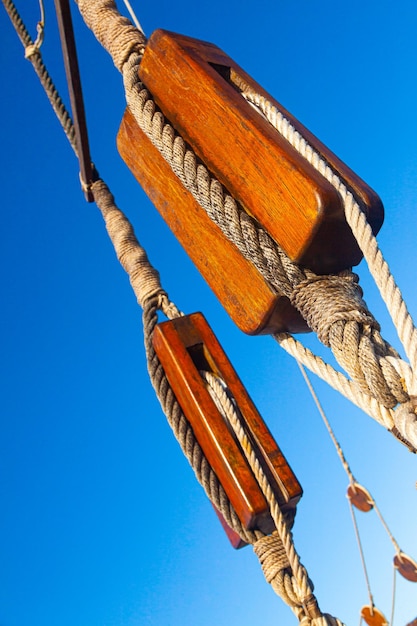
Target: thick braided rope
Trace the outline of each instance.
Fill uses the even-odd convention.
[[[269,506],[272,518],[277,530],[270,536],[259,539],[254,545],[255,552],[260,560],[267,581],[271,584],[275,591],[292,609],[297,616],[300,622],[314,626],[324,617],[319,608],[306,569],[301,563],[295,547],[291,531],[280,508],[269,482],[263,470],[242,424],[239,408],[223,381],[216,376],[209,372],[201,372],[209,390],[219,409],[226,419],[227,423],[231,425],[236,436]],[[326,625],[332,623],[325,620]]]
[[[331,347],[338,361],[351,376],[361,391],[373,397],[386,408],[392,408],[398,403],[405,405],[403,413],[406,417],[407,431],[414,446],[417,445],[417,434],[415,426],[415,414],[409,404],[409,397],[404,388],[402,376],[396,369],[408,368],[398,355],[382,338],[379,332],[379,326],[366,307],[355,275],[350,272],[344,272],[337,276],[319,277],[308,271],[303,271],[291,262],[265,231],[258,227],[197,159],[193,153],[156,108],[148,93],[139,82],[136,65],[138,60],[131,57],[124,67],[124,76],[128,103],[136,120],[170,165],[175,173],[212,219],[235,244],[246,258],[251,260],[276,290],[287,295],[325,344]],[[403,428],[400,433],[405,437]]]
[[[139,243],[136,237],[131,223],[123,213],[115,204],[114,198],[104,181],[100,179],[92,184],[91,190],[95,201],[104,218],[108,234],[113,244],[119,261],[129,276],[132,288],[142,309],[147,300],[155,296],[164,295],[161,285],[158,271],[150,264],[145,250]]]
[[[144,50],[146,39],[142,32],[132,25],[128,18],[121,16],[113,0],[76,0],[81,14],[86,24],[94,33],[101,45],[105,48],[112,58],[115,65],[120,72],[124,64],[132,53],[136,52],[142,55]]]
[[[156,312],[162,307],[159,298],[151,298],[144,303],[143,320],[145,339],[145,347],[150,378],[164,413],[183,452],[192,467],[197,478],[211,501],[222,514],[229,526],[247,543],[252,544],[262,537],[264,533],[248,531],[243,527],[222,487],[202,451],[195,437],[191,427],[184,415],[167,380],[165,373],[153,347],[152,338],[154,329],[158,321]],[[165,313],[171,313],[165,309]]]
[[[275,129],[318,171],[332,184],[342,197],[347,221],[360,247],[372,276],[386,305],[410,363],[409,367],[404,367],[404,361],[396,357],[391,363],[401,375],[400,381],[407,391],[409,398],[392,414],[395,427],[403,437],[417,447],[417,330],[399,289],[378,245],[377,241],[363,211],[351,192],[320,154],[316,152],[292,125],[288,119],[266,98],[255,93],[246,83],[241,85],[244,97],[258,108]]]
[[[139,304],[148,311],[150,302],[151,316],[146,328],[153,328],[157,321],[156,312],[160,308],[169,319],[180,314],[174,304],[169,301],[160,283],[159,274],[149,261],[146,252],[140,244],[128,219],[116,205],[112,194],[103,180],[99,179],[92,184],[94,199],[104,218],[108,234],[114,246],[119,261],[127,273]],[[261,537],[263,533],[246,531],[241,524],[217,478],[206,460],[194,438],[192,431],[176,401],[163,371],[151,346],[151,334],[147,339],[147,353],[153,366],[151,378],[163,405],[167,407],[170,422],[173,426],[174,432],[179,439],[183,450],[210,499],[221,512],[230,527],[238,533],[245,542],[251,543]],[[2,0],[24,46],[32,46],[32,41],[13,3],[8,0]],[[53,94],[52,104],[62,101],[42,61],[40,51],[31,49],[31,57],[39,62],[33,67],[42,67],[42,74],[47,80],[41,80],[42,86]],[[70,115],[63,106],[53,108],[75,152],[74,129]]]
[[[291,297],[295,286],[299,285],[298,294],[302,289],[302,282],[308,290],[314,275],[307,272],[303,275],[297,267],[291,263],[262,229],[257,229],[251,218],[238,209],[235,202],[211,176],[204,166],[198,163],[193,153],[185,148],[185,144],[164,121],[163,116],[157,112],[147,92],[141,88],[136,70],[143,52],[144,38],[140,32],[130,40],[131,27],[120,16],[112,0],[79,0],[79,8],[87,23],[112,56],[117,67],[123,71],[127,100],[136,120],[158,148],[186,187],[193,193],[201,205],[245,256],[249,258],[277,291]],[[358,319],[355,310],[352,315],[346,312],[349,327],[346,332],[341,324],[333,331],[328,333],[329,342],[341,364],[367,393],[389,408],[395,406],[398,402],[403,403],[402,412],[404,424],[397,424],[401,430],[411,430],[411,436],[417,438],[413,408],[408,402],[408,397],[402,387],[402,380],[389,359],[393,354],[385,342],[380,341],[377,325],[368,311],[365,324],[373,329],[364,329],[364,318]],[[296,305],[302,307],[303,297],[297,297],[294,301]],[[132,50],[137,50],[137,54],[129,55]],[[343,283],[342,279],[340,286],[343,294]],[[322,306],[320,313],[328,308]],[[112,30],[112,37],[107,36]]]
[[[359,204],[345,184],[324,159],[300,134],[276,107],[267,99],[251,90],[249,86],[242,84],[244,97],[259,108],[270,123],[304,158],[334,186],[343,199],[346,219],[357,241],[392,319],[413,371],[417,371],[417,330],[408,311],[400,290],[397,286],[364,213]]]
[[[152,342],[153,331],[158,321],[157,312],[160,308],[168,318],[178,317],[180,313],[174,304],[170,302],[160,283],[159,274],[149,261],[145,251],[137,239],[132,226],[124,214],[116,205],[113,197],[107,186],[102,180],[94,182],[91,189],[95,201],[103,216],[109,236],[112,242],[119,261],[127,273],[139,304],[144,310],[143,319],[144,323],[145,345],[150,378],[167,419],[185,455],[209,498],[222,514],[229,525],[246,543],[252,543],[261,537],[262,533],[247,531],[242,525],[215,474],[208,463],[195,437],[191,427],[184,415],[169,384],[164,371],[154,350]]]

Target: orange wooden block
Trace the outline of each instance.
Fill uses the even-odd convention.
[[[128,108],[123,118],[117,139],[120,154],[192,260],[238,327],[247,334],[271,333],[284,331],[295,332],[307,332],[309,328],[298,312],[290,304],[288,298],[275,293],[252,263],[246,260],[215,224],[211,220],[189,192],[183,186],[168,164],[137,124]]]
[[[373,509],[374,505],[373,500],[371,496],[367,490],[361,485],[355,482],[349,485],[347,491],[347,496],[355,507],[363,512],[368,512]]]
[[[158,29],[149,40],[139,68],[139,75],[166,117],[190,144],[201,159],[251,215],[255,217],[291,259],[319,273],[335,272],[359,263],[361,253],[345,219],[341,197],[324,177],[302,158],[295,150],[241,95],[242,85],[247,85],[270,100],[322,156],[335,168],[348,187],[358,195],[374,232],[379,231],[383,218],[383,208],[380,199],[371,189],[268,94],[228,56],[214,45]]]
[[[275,495],[283,511],[294,509],[302,493],[300,485],[225,354],[205,319],[200,312],[156,325],[153,339],[154,347],[177,399],[192,427],[195,435],[208,461],[215,472],[243,525],[248,529],[259,529],[266,533],[271,532],[274,527],[267,504],[242,450],[228,423],[219,411],[208,391],[200,371],[209,371],[226,383],[239,408],[246,433],[270,482]]]
[[[389,626],[387,621],[383,613],[373,606],[364,606],[361,610],[361,618],[365,621],[368,626]]]

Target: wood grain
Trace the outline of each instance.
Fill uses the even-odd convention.
[[[378,231],[383,219],[382,203],[376,194],[278,103],[270,96],[225,53],[214,45],[158,29],[151,36],[139,69],[139,76],[150,91],[161,110],[193,148],[201,159],[229,191],[286,252],[291,259],[319,273],[335,272],[357,264],[361,259],[361,253],[345,220],[341,197],[324,177],[299,155],[241,95],[239,85],[246,84],[262,95],[268,97],[337,171],[347,185],[357,193],[374,231]]]
[[[284,512],[295,508],[302,494],[302,489],[282,453],[261,417],[215,336],[202,314],[198,313],[158,324],[154,333],[153,344],[174,393],[208,461],[215,472],[243,525],[248,529],[258,529],[269,533],[274,527],[267,504],[237,440],[212,399],[200,374],[201,370],[209,371],[224,381],[238,405],[245,431],[270,482],[275,496]]]
[[[243,257],[235,246],[209,218],[193,197],[184,187],[165,160],[137,124],[128,108],[123,118],[117,138],[117,143],[120,154],[194,263],[238,327],[247,334],[261,334],[284,331],[295,332],[309,332],[308,327],[300,315],[290,304],[288,298],[276,294],[255,267]]]

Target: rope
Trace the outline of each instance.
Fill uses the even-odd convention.
[[[80,11],[84,20],[87,25],[94,33],[99,42],[110,54],[117,69],[121,71],[124,64],[134,52],[143,55],[146,39],[143,32],[135,28],[127,18],[121,16],[113,0],[76,0]]]
[[[141,33],[132,34],[131,28],[119,14],[112,0],[79,0],[78,4],[85,21],[112,56],[116,65],[123,73],[127,102],[137,122],[165,158],[186,188],[191,192],[210,217],[278,292],[288,296],[326,345],[331,347],[340,363],[356,383],[359,389],[390,411],[400,402],[400,408],[389,416],[389,427],[393,433],[408,444],[410,448],[417,448],[417,420],[414,403],[405,389],[403,372],[407,371],[406,380],[411,381],[412,375],[410,369],[381,337],[378,325],[361,299],[361,292],[354,274],[346,272],[330,277],[318,277],[308,270],[303,271],[291,262],[265,231],[257,226],[220,184],[199,161],[183,140],[165,120],[138,79],[138,68],[143,52],[145,41]],[[351,208],[353,201],[351,194],[346,192],[346,206]],[[329,300],[335,303],[327,316]],[[410,334],[410,325],[408,321],[402,325],[409,330],[405,334]],[[313,153],[311,157],[315,163],[319,157]],[[302,138],[296,137],[296,141],[307,144]],[[332,299],[328,297],[328,287],[332,292]],[[326,297],[326,307],[320,304]],[[319,163],[320,172],[324,167]]]
[[[127,0],[123,0],[124,3],[135,26],[143,35],[145,38],[145,33],[129,1]]]
[[[249,439],[246,435],[238,405],[223,381],[210,372],[200,372],[206,383],[208,389],[220,411],[232,428],[244,454],[268,503],[276,529],[272,535],[258,539],[253,546],[261,564],[266,579],[277,593],[292,609],[302,624],[317,624],[324,619],[325,624],[333,623],[324,617],[320,610],[305,568],[301,563],[295,548],[290,528],[279,506],[269,482],[261,466]],[[337,623],[341,624],[337,619],[326,616]]]
[[[43,0],[39,0],[39,4],[41,17],[37,24],[37,37],[34,43],[31,45],[26,46],[25,53],[25,58],[28,58],[37,52],[40,48],[43,42],[44,36],[45,16]]]
[[[351,484],[354,484],[356,481],[346,459],[343,451],[336,437],[328,419],[311,382],[302,364],[298,360],[297,363],[298,366],[306,384],[315,403],[318,411],[325,425],[334,445],[340,460],[349,478]]]
[[[394,626],[395,605],[396,597],[396,578],[397,574],[396,569],[397,568],[393,567],[393,579],[392,592],[391,611],[390,626]]]
[[[349,504],[356,538],[360,555],[361,561],[362,566],[365,578],[371,608],[374,607],[374,602],[371,590],[369,578],[364,554],[356,519],[354,508],[350,500],[349,499]]]
[[[391,316],[405,350],[413,371],[417,370],[417,332],[399,289],[379,248],[375,237],[363,211],[359,203],[353,196],[344,183],[326,162],[308,143],[283,115],[269,100],[253,91],[246,85],[242,85],[243,95],[248,101],[257,106],[274,128],[318,171],[333,185],[342,197],[345,208],[345,215],[348,222],[363,254],[372,275]]]
[[[145,251],[140,245],[128,220],[116,206],[112,194],[101,179],[91,185],[95,200],[103,215],[109,235],[113,243],[120,262],[127,272],[138,301],[144,310],[143,315],[146,352],[150,377],[172,429],[208,496],[222,513],[227,523],[246,541],[253,544],[268,579],[292,601],[294,611],[302,624],[318,626],[341,626],[341,621],[321,613],[305,570],[296,554],[288,524],[273,497],[269,497],[270,488],[259,472],[260,479],[268,496],[277,531],[267,538],[259,532],[249,532],[242,527],[223,490],[194,437],[191,427],[180,409],[153,348],[152,336],[157,320],[157,311],[162,310],[170,319],[181,314],[161,287],[158,273],[149,262]],[[112,56],[117,67],[127,69],[127,75],[132,78],[131,70],[137,67],[145,42],[143,34],[136,31],[125,18],[120,17],[112,0],[101,0],[94,2],[79,0],[80,9],[86,21]],[[174,172],[176,167],[182,180],[187,181],[196,194],[203,194],[208,212],[223,198],[225,210],[223,221],[228,220],[227,211],[235,212],[236,203],[195,159],[185,151],[182,139],[174,146],[175,136],[170,126],[161,124],[163,116],[153,115],[155,110],[152,104],[148,109],[159,125],[162,150],[172,154]],[[235,222],[229,229],[238,232],[238,237],[250,235],[248,239],[253,247],[249,254],[275,282],[276,278],[275,258],[279,258],[283,271],[282,280],[285,287],[300,271],[289,262],[264,231],[258,230],[248,216],[241,214],[240,231]],[[47,73],[42,71],[44,87],[54,96],[51,102],[75,151],[72,138],[73,129],[70,117],[57,103],[60,99]],[[2,1],[22,37],[26,47],[32,43],[12,3],[7,0]],[[397,357],[391,349],[376,334],[379,350],[376,354],[382,357]],[[362,312],[367,325],[377,332],[377,324],[371,322],[366,307]],[[309,286],[317,277],[306,271],[305,280]],[[38,47],[35,52],[31,50],[29,57],[41,61]],[[144,106],[150,100],[140,91]],[[389,387],[389,393],[394,394],[395,380]],[[256,470],[257,461],[251,454],[251,463]],[[33,63],[38,75],[41,64]],[[179,167],[183,157],[184,169]],[[299,603],[294,604],[294,595]],[[206,201],[210,194],[211,202]],[[270,554],[275,555],[271,562]]]
[[[4,6],[26,52],[25,56],[30,61],[36,72],[54,111],[66,135],[71,146],[76,154],[75,133],[71,118],[57,91],[49,74],[42,60],[39,47],[35,47],[33,42],[14,4],[11,0],[1,0]]]
[[[139,81],[137,71],[140,58],[132,56],[123,68],[125,86],[128,104],[137,122],[165,158],[184,185],[193,195],[209,216],[248,259],[255,265],[276,291],[289,297],[325,345],[330,346],[339,362],[349,373],[362,392],[374,398],[388,410],[400,403],[404,406],[401,423],[392,413],[390,427],[395,425],[403,437],[417,446],[416,416],[405,388],[403,378],[397,370],[404,371],[409,367],[400,360],[395,350],[381,338],[377,322],[369,312],[361,297],[362,293],[357,283],[357,276],[349,272],[343,272],[337,276],[319,277],[307,270],[303,271],[291,262],[265,231],[257,226],[220,184],[198,160],[194,154],[157,109],[149,94]]]
[[[95,201],[103,216],[108,233],[116,252],[119,261],[127,273],[138,302],[144,311],[145,345],[151,379],[169,422],[186,456],[194,470],[197,478],[209,498],[221,513],[228,524],[247,543],[253,543],[261,537],[263,533],[247,531],[242,525],[217,478],[207,461],[194,437],[192,430],[176,400],[154,350],[152,344],[152,332],[158,320],[157,313],[160,309],[170,320],[181,314],[175,305],[168,298],[160,283],[159,274],[149,261],[146,252],[137,239],[132,226],[127,218],[115,203],[114,198],[106,184],[101,178],[93,182],[91,189]],[[16,9],[10,0],[3,0],[9,15],[24,45],[32,41]],[[61,107],[58,111],[53,107],[68,138],[73,137],[73,124],[69,113],[61,115]],[[59,95],[43,64],[39,49],[35,57],[43,67],[43,75],[49,76],[47,81],[40,80],[43,87],[55,95],[55,99],[60,101]],[[76,153],[75,142],[70,143]]]
[[[243,95],[249,102],[258,107],[260,111],[277,131],[312,165],[332,184],[341,196],[344,203],[346,219],[357,241],[367,263],[371,274],[378,288],[388,310],[410,363],[410,367],[405,376],[405,385],[409,393],[409,397],[404,406],[400,407],[394,415],[394,422],[400,433],[417,447],[417,421],[416,417],[417,407],[416,389],[417,383],[415,375],[417,368],[417,332],[401,293],[379,248],[375,237],[359,202],[355,199],[344,183],[320,155],[308,143],[274,105],[261,95],[255,93],[246,85],[242,85]],[[403,364],[399,358],[396,364],[398,370],[402,370]],[[404,379],[400,379],[400,383],[404,384]]]

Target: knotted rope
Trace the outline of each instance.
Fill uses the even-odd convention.
[[[31,63],[41,83],[53,109],[63,129],[72,148],[76,153],[75,137],[75,133],[71,118],[56,89],[54,84],[42,60],[39,48],[39,45],[35,45],[20,16],[12,0],[2,0],[4,6],[25,50],[25,56]]]
[[[318,277],[310,271],[301,269],[293,263],[263,229],[252,220],[197,158],[156,107],[148,92],[139,81],[137,70],[139,59],[132,56],[123,68],[128,104],[137,122],[161,153],[185,186],[213,220],[246,257],[256,266],[265,278],[278,292],[288,296],[323,342],[330,347],[341,365],[347,371],[363,393],[370,396],[387,409],[391,409],[399,403],[408,403],[403,413],[404,421],[399,430],[404,438],[407,425],[407,432],[413,445],[417,445],[416,417],[408,395],[404,388],[402,372],[407,366],[392,347],[381,338],[378,324],[371,314],[362,298],[362,292],[357,283],[357,276],[348,271],[336,276]],[[398,361],[400,372],[392,365]],[[395,425],[391,417],[389,429]]]
[[[129,222],[116,206],[113,198],[104,182],[98,179],[92,186],[92,192],[105,220],[107,229],[121,263],[128,273],[136,296],[144,311],[145,344],[150,376],[165,413],[183,450],[208,496],[222,513],[229,525],[246,541],[253,544],[268,579],[272,585],[288,602],[304,626],[340,626],[339,620],[321,613],[305,569],[300,563],[293,544],[290,528],[291,521],[285,519],[267,483],[258,468],[256,458],[248,445],[244,444],[254,471],[268,500],[277,530],[267,539],[259,532],[247,532],[241,525],[213,471],[207,462],[176,400],[153,348],[152,336],[157,320],[157,311],[162,310],[170,319],[181,314],[161,287],[158,272],[152,267]],[[311,272],[302,272],[287,259],[277,245],[242,212],[239,220],[228,221],[242,210],[222,187],[185,147],[184,143],[165,122],[141,87],[136,78],[131,95],[136,106],[135,91],[142,99],[143,109],[148,109],[145,125],[156,120],[157,136],[162,151],[171,156],[173,169],[193,193],[202,198],[201,204],[210,213],[218,215],[214,209],[222,206],[223,211],[218,219],[243,248],[243,239],[248,238],[250,245],[245,247],[247,256],[269,276],[272,284],[281,280],[279,291],[299,300],[301,310],[304,297],[299,295],[317,281]],[[99,39],[111,52],[117,67],[123,70],[125,78],[132,80],[132,69],[136,69],[143,51],[144,39],[118,12],[111,0],[90,1],[80,0],[79,5],[84,7],[86,19],[91,27],[97,30]],[[365,336],[372,336],[374,354],[388,360],[397,358],[395,352],[379,337],[377,325],[363,304],[363,310],[359,312],[360,319],[352,320],[366,329]],[[338,310],[333,313],[334,320],[331,324],[317,323],[320,334],[327,337],[330,345],[334,324],[340,321]],[[387,384],[389,391],[395,397],[395,383]],[[351,290],[357,294],[353,279],[349,277]],[[39,51],[30,57],[40,57]],[[380,368],[388,370],[385,364]]]
[[[331,348],[338,361],[356,383],[358,391],[351,390],[357,404],[367,404],[368,414],[373,399],[385,409],[383,422],[411,446],[417,448],[417,418],[404,379],[410,380],[412,376],[410,368],[382,338],[379,332],[379,326],[368,310],[361,296],[356,277],[348,271],[338,276],[318,277],[308,270],[302,270],[291,261],[270,237],[238,204],[199,160],[160,112],[138,78],[138,68],[143,52],[144,38],[141,32],[129,39],[131,31],[123,18],[115,17],[115,4],[110,0],[97,0],[93,2],[78,0],[79,8],[87,23],[112,56],[124,79],[127,102],[137,122],[158,149],[185,186],[224,233],[257,268],[278,293],[288,296],[323,342]],[[319,170],[331,177],[318,160],[317,156],[308,146],[306,150]],[[338,297],[330,299],[337,305],[329,309],[329,290]],[[408,320],[404,323],[406,335],[413,335]],[[256,96],[246,90],[243,95],[252,101]],[[346,205],[352,205],[351,194],[346,191]],[[297,135],[294,140],[297,145],[307,143]],[[400,403],[401,407],[397,414],[390,410]],[[361,393],[370,398],[367,402],[360,397]],[[322,298],[326,298],[327,306],[321,306]],[[111,40],[106,34],[113,28]],[[97,17],[106,12],[106,19]],[[295,131],[286,133],[294,136]]]
[[[246,434],[238,404],[223,381],[209,371],[201,374],[220,412],[231,427],[267,501],[276,530],[269,536],[260,537],[252,546],[260,561],[266,580],[270,583],[274,590],[291,608],[302,624],[314,626],[321,624],[341,624],[341,622],[330,616],[324,616],[320,611],[317,600],[313,592],[313,587],[295,549],[291,531],[292,519],[287,520],[281,511],[269,482]]]

